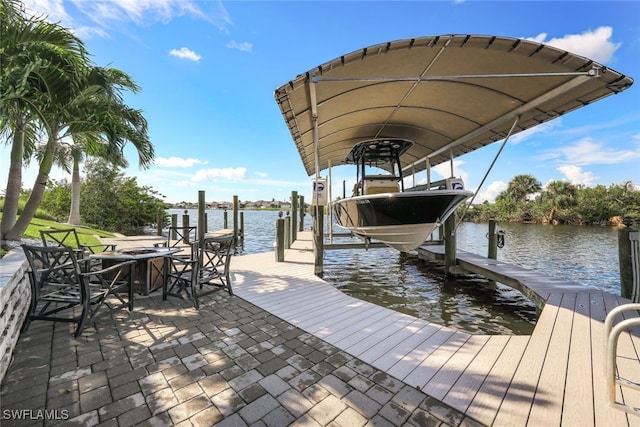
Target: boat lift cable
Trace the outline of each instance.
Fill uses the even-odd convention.
[[[454,228],[454,233],[458,228],[465,216],[469,206],[472,204],[479,192],[500,155],[509,139],[513,131],[519,120],[519,115],[515,120],[503,142],[495,156],[491,164],[487,170],[480,184],[476,190],[471,200],[468,204],[465,204],[465,207],[461,216]]]

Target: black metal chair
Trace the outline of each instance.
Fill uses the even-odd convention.
[[[79,336],[86,325],[94,320],[103,305],[111,311],[127,307],[131,311],[133,307],[133,281],[130,266],[136,261],[126,261],[101,270],[90,270],[82,265],[91,262],[90,258],[78,259],[73,249],[67,246],[42,247],[22,244],[22,247],[30,267],[28,274],[31,287],[31,303],[21,331],[26,331],[32,320],[44,320],[76,323],[75,337]],[[127,298],[122,297],[126,291]]]
[[[164,258],[167,260],[163,299],[173,296],[191,300],[195,308],[199,310],[199,298],[220,290],[227,290],[229,294],[233,295],[230,278],[230,263],[235,240],[233,236],[227,237],[213,237],[204,239],[202,247],[192,243],[191,256],[187,257],[172,256]]]
[[[169,227],[167,237],[166,246],[170,248],[191,246],[193,243],[197,243],[198,239],[197,232],[197,226],[177,226],[175,227]]]
[[[164,257],[164,266],[163,301],[169,296],[177,297],[183,299],[188,299],[193,301],[197,283],[199,262],[198,257],[198,247],[197,243],[191,243],[192,248],[189,256],[172,255]]]
[[[102,244],[88,245],[80,243],[79,237],[75,228],[70,228],[66,229],[61,229],[41,230],[40,233],[42,242],[45,247],[56,247],[65,246],[70,247],[75,251],[77,259],[84,259],[95,253],[109,251],[113,251],[117,248],[115,244]],[[102,265],[101,260],[94,260],[90,263],[83,264],[85,271],[92,270],[100,270]]]
[[[235,245],[235,240],[234,236],[227,236],[225,237],[212,237],[204,239],[204,243],[200,253],[200,257],[199,288],[202,290],[204,286],[211,285],[221,289],[227,290],[230,295],[233,295],[230,278],[230,263]]]
[[[41,230],[40,233],[43,245],[47,247],[52,246],[68,246],[78,250],[78,255],[81,259],[86,255],[93,254],[99,252],[111,251],[115,250],[116,245],[112,244],[102,244],[88,245],[80,243],[79,237],[75,228],[70,228],[68,229],[61,229]]]

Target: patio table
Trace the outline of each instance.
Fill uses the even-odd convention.
[[[164,257],[180,252],[182,249],[178,248],[158,247],[136,247],[91,254],[91,258],[102,260],[103,267],[127,260],[137,260],[133,265],[134,291],[143,295],[148,295],[150,292],[163,287]]]

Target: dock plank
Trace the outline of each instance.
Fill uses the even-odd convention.
[[[542,368],[543,362],[548,349],[549,343],[561,300],[563,294],[553,294],[551,299],[547,303],[537,322],[535,330],[530,339],[504,396],[495,420],[496,425],[526,425],[527,418],[535,395]],[[512,366],[512,361],[506,361],[500,359],[510,367]],[[495,402],[489,402],[489,408],[494,408]]]
[[[376,358],[372,358],[368,352],[361,354],[362,360],[372,360],[372,362],[377,368],[389,373],[390,368],[394,365],[411,351],[418,347],[443,328],[441,326],[433,324],[425,324],[425,326],[413,334],[403,340],[388,350],[382,353]]]
[[[506,345],[482,383],[466,410],[465,414],[470,416],[480,421],[485,425],[508,426],[514,426],[519,425],[509,422],[505,424],[498,421],[494,421],[499,411],[503,410],[502,406],[508,389],[517,388],[523,395],[527,395],[530,391],[530,385],[526,383],[514,383],[513,378],[517,368],[520,366],[523,353],[529,347],[530,339],[528,336],[511,336]]]
[[[425,389],[425,386],[466,343],[471,338],[470,334],[462,332],[455,332],[449,339],[440,346],[408,374],[403,380],[409,384],[421,389]]]
[[[591,303],[590,294],[581,293],[576,295],[574,316],[571,330],[566,379],[560,424],[568,425],[570,423],[587,427],[595,425],[594,412],[594,401],[591,375],[585,375],[585,372],[592,372],[593,368],[591,357],[592,349],[590,307]]]
[[[399,346],[409,339],[415,339],[422,336],[424,340],[428,336],[438,330],[440,327],[418,319],[408,324],[374,346],[358,352],[352,353],[365,360],[370,360],[381,364],[385,362],[379,358],[387,359],[389,354],[398,346]]]
[[[367,316],[358,316],[347,320],[347,322],[342,324],[342,329],[331,334],[327,339],[328,342],[334,345],[340,343],[341,347],[347,347],[356,342],[360,341],[363,337],[370,334],[375,329],[377,325],[385,323],[387,318],[395,318],[394,313],[387,310],[380,309],[372,312]]]
[[[576,301],[576,294],[564,293],[562,298],[549,343],[549,348],[543,362],[541,374],[538,383],[532,406],[527,422],[532,425],[547,423],[554,425],[560,424],[562,416],[562,405],[566,388],[557,387],[557,384],[566,384],[567,367],[570,356],[570,344],[573,339],[572,334],[574,312]],[[577,364],[582,367],[588,367],[580,359]],[[587,356],[584,347],[582,356]],[[585,359],[578,354],[578,358]],[[593,412],[591,407],[588,412]]]
[[[395,364],[388,369],[387,373],[403,380],[410,374],[412,370],[438,349],[438,348],[458,332],[449,328],[442,328],[426,340],[422,342],[420,346],[413,349],[397,360]]]
[[[508,336],[491,336],[470,363],[444,395],[442,395],[442,390],[448,386],[448,383],[442,384],[435,384],[433,380],[424,391],[426,392],[433,392],[434,397],[441,398],[443,402],[464,412],[465,412],[473,400],[498,359],[506,347],[512,337]]]
[[[348,345],[344,345],[345,350],[351,354],[358,355],[363,353],[370,349],[382,346],[384,342],[390,340],[394,336],[406,332],[406,336],[412,335],[417,328],[416,325],[424,323],[418,319],[398,313],[397,319],[389,319],[391,322],[381,327],[376,327],[372,333],[362,337],[359,341],[354,341]],[[342,347],[343,343],[339,341],[335,344]]]
[[[629,425],[627,417],[624,412],[611,408],[608,403],[605,375],[606,358],[604,328],[604,322],[607,312],[612,308],[610,300],[608,309],[607,302],[608,298],[603,293],[594,293],[590,295],[591,306],[590,307],[592,343],[591,357],[593,370],[591,374],[593,385],[592,389],[594,396],[594,418],[596,426],[608,425],[625,426]]]
[[[426,384],[422,386],[422,389],[435,398],[441,400],[447,395],[471,364],[475,358],[479,357],[481,350],[487,343],[490,337],[487,335],[471,335],[467,341],[459,348],[454,357],[451,357],[442,367]]]

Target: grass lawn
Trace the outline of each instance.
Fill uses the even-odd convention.
[[[92,245],[99,244],[100,242],[96,236],[105,237],[114,237],[113,233],[91,228],[74,226],[68,224],[60,223],[53,221],[36,218],[34,218],[23,234],[23,238],[28,239],[41,240],[40,232],[41,230],[62,229],[75,228],[76,230],[81,244]],[[4,251],[0,248],[0,256],[4,255]],[[3,216],[0,212],[0,218]]]

